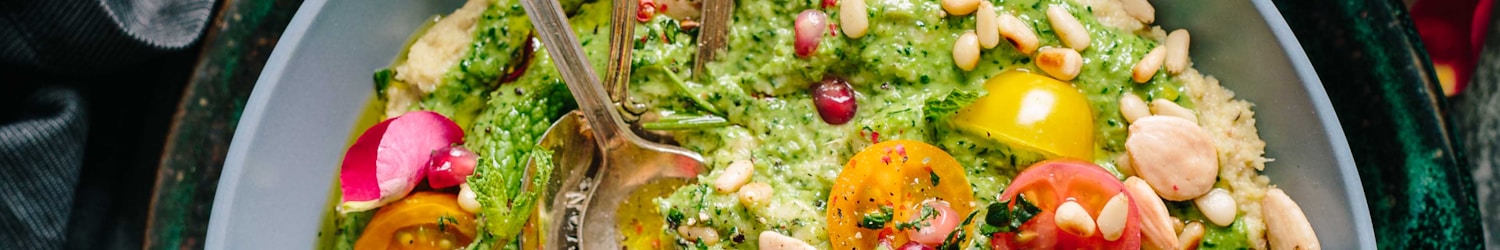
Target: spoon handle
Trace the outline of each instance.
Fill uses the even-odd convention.
[[[556,0],[521,0],[521,4],[537,31],[535,34],[542,42],[579,106],[588,122],[598,143],[604,148],[609,148],[618,141],[616,137],[632,135],[622,132],[623,122],[614,109],[594,69],[586,60],[586,55],[571,28],[561,8]]]

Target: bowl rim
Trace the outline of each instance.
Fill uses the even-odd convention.
[[[250,147],[255,141],[261,122],[267,116],[266,109],[272,95],[281,83],[280,79],[289,62],[298,51],[311,28],[328,2],[327,0],[306,0],[299,8],[289,23],[257,79],[255,87],[247,101],[228,150],[213,199],[204,247],[208,249],[223,249],[229,247],[224,239],[228,238],[230,214],[234,212],[235,202]],[[1333,108],[1327,93],[1302,47],[1275,5],[1269,0],[1250,0],[1252,4],[1263,19],[1285,54],[1308,96],[1311,107],[1316,114],[1330,143],[1332,153],[1331,157],[1337,166],[1352,214],[1356,244],[1361,249],[1376,249],[1374,229],[1363,187],[1345,134]]]

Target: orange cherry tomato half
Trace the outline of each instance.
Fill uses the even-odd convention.
[[[892,246],[900,246],[910,240],[908,234],[923,234],[895,230],[895,224],[920,219],[924,200],[945,201],[954,215],[960,220],[972,212],[973,193],[964,171],[955,159],[937,147],[917,141],[903,140],[892,140],[869,146],[853,157],[839,175],[829,196],[827,214],[829,238],[833,249],[873,249],[884,240]],[[872,220],[869,226],[862,226],[868,216],[887,217],[883,220]],[[956,228],[952,232],[961,233],[967,229]],[[889,208],[889,216],[880,216],[887,213],[882,208]]]
[[[1034,164],[1021,173],[1006,189],[1001,198],[1010,201],[1010,207],[1014,208],[1017,194],[1022,196],[1042,211],[1023,224],[1016,232],[994,234],[991,243],[995,249],[1140,249],[1139,212],[1133,199],[1121,181],[1097,165],[1087,162],[1072,160],[1050,160]],[[1055,218],[1057,207],[1070,200],[1077,202],[1096,222],[1107,202],[1117,195],[1123,195],[1127,198],[1128,210],[1122,235],[1116,240],[1106,240],[1097,225],[1087,237],[1068,232],[1058,227]]]
[[[380,208],[368,224],[355,245],[355,249],[440,249],[444,250],[464,248],[472,242],[476,233],[474,215],[463,210],[458,206],[456,194],[436,192],[418,192]]]

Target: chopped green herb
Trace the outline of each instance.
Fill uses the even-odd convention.
[[[1017,196],[1019,197],[1015,202],[1014,208],[1006,206],[1009,201],[1001,201],[990,204],[987,209],[988,213],[985,219],[986,224],[981,227],[981,233],[986,234],[990,234],[1004,232],[1013,232],[1040,212],[1040,209],[1030,202],[1023,196]]]
[[[885,225],[893,219],[893,209],[888,206],[881,206],[880,211],[875,211],[865,214],[859,225],[864,228],[875,230],[881,229],[885,227]]]

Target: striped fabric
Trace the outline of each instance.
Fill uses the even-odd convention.
[[[3,107],[15,110],[15,116],[0,117],[0,249],[57,249],[62,247],[67,234],[67,229],[74,193],[83,159],[85,140],[87,132],[86,114],[82,99],[76,91],[59,87],[44,87],[31,94],[19,107]]]

